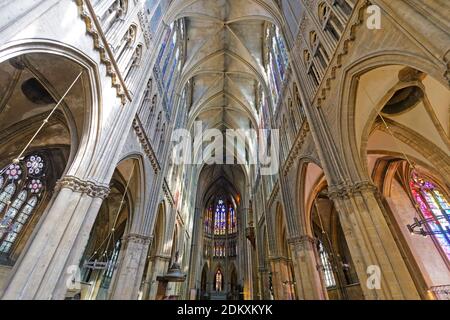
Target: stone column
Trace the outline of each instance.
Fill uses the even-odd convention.
[[[200,265],[201,261],[203,244],[202,229],[203,226],[201,216],[202,210],[196,206],[194,214],[193,233],[193,238],[191,244],[190,254],[189,269],[186,282],[188,285],[188,291],[191,292],[191,290],[196,290],[198,295],[199,285],[200,283],[199,278],[199,274],[201,274],[203,266]]]
[[[261,300],[269,300],[271,299],[271,295],[269,286],[270,282],[269,275],[269,270],[264,267],[260,267],[258,268],[259,278],[259,293],[257,298]]]
[[[315,250],[316,240],[308,235],[304,235],[299,237],[289,239],[288,241],[291,248],[296,284],[296,291],[300,300],[322,300],[327,299],[327,295],[321,280],[321,275],[318,269],[318,264],[316,259]]]
[[[146,262],[148,249],[150,242],[150,237],[136,234],[128,234],[125,238],[123,244],[124,249],[121,254],[121,258],[118,264],[118,267],[115,273],[113,285],[111,289],[110,298],[114,300],[118,299],[123,300],[133,300],[138,299],[139,291]]]
[[[78,266],[88,240],[90,233],[103,200],[109,193],[109,187],[88,181],[84,181],[72,176],[67,176],[58,181],[53,198],[40,220],[20,258],[16,263],[1,295],[1,299],[64,299],[68,286],[72,285],[71,281],[74,277],[74,271]]]
[[[369,182],[361,182],[348,185],[329,186],[329,197],[334,201],[348,246],[356,269],[363,293],[366,299],[420,299],[420,297],[398,247],[390,231],[385,218],[386,212],[380,200],[377,187]],[[376,289],[377,277],[373,273],[378,270],[380,271],[380,286]]]
[[[245,291],[245,297],[243,297],[247,300],[254,300],[254,285],[253,278],[254,280],[253,269],[253,248],[250,242],[246,239],[245,244],[247,256],[246,271],[246,281],[247,287]]]
[[[150,260],[147,267],[145,279],[143,280],[142,291],[142,300],[148,300],[151,287],[152,276],[153,274],[154,262],[151,260]]]
[[[274,298],[277,300],[284,300],[285,298],[285,294],[283,290],[283,286],[282,283],[283,279],[281,261],[281,257],[276,257],[278,258],[272,258],[270,259],[272,274],[272,281]]]

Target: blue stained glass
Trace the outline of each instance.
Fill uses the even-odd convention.
[[[162,17],[162,13],[161,8],[162,7],[158,6],[151,18],[150,23],[150,30],[153,34],[154,33],[158,30],[157,29]],[[152,8],[155,5],[151,4],[148,4],[147,7],[150,12],[151,12]]]
[[[219,200],[217,206],[216,205],[215,218],[215,227],[214,234],[219,235],[225,235],[226,231],[226,207],[223,201],[224,200]]]
[[[174,96],[175,90],[172,90],[171,93],[169,101],[169,105],[172,106],[172,104]],[[179,74],[180,75],[178,71],[177,70],[177,74],[175,79],[176,79],[174,83],[177,83],[179,78]]]
[[[274,54],[273,52],[271,62],[272,60],[272,69],[274,76],[275,82],[277,89],[277,96],[280,94],[281,90],[281,76],[279,70],[278,64],[278,60],[275,52]],[[273,59],[273,56],[275,56],[275,59]]]
[[[267,62],[266,69],[268,73],[268,80],[274,106],[274,112],[276,111],[275,107],[278,102],[280,93],[282,89],[282,84],[286,76],[286,72],[288,64],[288,57],[286,47],[283,38],[278,29],[275,27],[271,29],[267,29],[267,37],[269,53],[269,58]]]
[[[284,65],[287,66],[289,61],[286,47],[282,36],[279,31],[278,27],[276,27],[276,36],[275,38],[277,42],[277,44],[282,56]]]
[[[448,214],[447,216],[448,211],[445,209],[449,207],[448,201],[432,183],[421,178],[415,172],[410,183],[411,191],[418,206],[424,218],[432,220],[428,223],[428,227],[436,234],[434,236],[445,255],[450,261],[450,235],[445,231],[450,229],[450,224]],[[443,215],[445,217],[438,219],[438,217]]]
[[[278,46],[277,45],[277,41],[274,37],[272,44],[273,43],[272,47],[274,55],[276,58],[277,67],[279,71],[280,77],[282,79],[284,79],[285,73],[285,69],[284,62],[281,57]]]
[[[177,66],[178,60],[179,49],[177,49],[177,52],[176,57],[173,63],[168,80],[167,79],[166,90],[168,90],[172,81],[172,80],[176,66]]]
[[[272,97],[274,105],[276,105],[278,100],[278,96],[280,91],[279,84],[277,80],[276,74],[274,68],[274,63],[273,58],[271,53],[270,56],[270,73],[272,80],[270,83],[270,85],[272,93]]]
[[[170,44],[170,48],[167,54],[162,71],[162,72],[163,78],[165,74],[169,63],[171,59],[172,58],[176,43],[177,37],[177,30],[175,30],[172,36],[172,39]]]
[[[171,42],[169,52],[166,57],[162,70],[162,76],[164,76],[166,72],[168,65],[168,64],[170,60],[171,54],[174,48],[174,44],[172,43]]]
[[[165,49],[167,45],[167,41],[168,41],[170,35],[170,31],[168,30],[165,35],[159,52],[158,55],[156,62],[156,65],[159,65],[162,59]]]

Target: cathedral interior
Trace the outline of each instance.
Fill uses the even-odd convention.
[[[0,299],[125,300],[450,300],[450,3],[446,0],[39,0],[0,1]],[[183,153],[193,160],[181,163],[173,157],[178,149],[174,134],[189,134]],[[270,164],[266,158],[250,161],[264,150],[270,153]],[[196,139],[198,130],[210,133],[211,137]],[[217,148],[213,146],[223,134],[228,138]],[[255,139],[245,139],[245,132],[255,132]]]

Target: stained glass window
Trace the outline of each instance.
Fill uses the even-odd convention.
[[[237,219],[235,209],[231,203],[227,203],[223,199],[219,199],[215,204],[215,206],[211,206],[205,213],[204,224],[205,235],[211,235],[212,232],[214,236],[212,243],[212,254],[214,258],[223,258],[229,256],[236,256],[236,247]]]
[[[172,29],[168,29],[165,34],[164,37],[164,38],[161,43],[161,47],[155,64],[158,65],[160,64],[166,48]],[[174,25],[170,26],[173,27],[173,26]]]
[[[220,269],[216,272],[215,279],[215,291],[219,291],[219,292],[223,290],[223,277],[221,272]]]
[[[4,189],[0,195],[0,212],[4,211],[3,210],[7,205],[15,191],[16,187],[14,183],[9,183]]]
[[[44,184],[46,164],[43,155],[35,154],[27,157],[21,162],[17,164],[11,164],[4,168],[0,172],[0,253],[7,254],[11,249],[14,243],[36,207],[40,199],[44,189]]]
[[[288,56],[287,49],[284,42],[282,34],[280,32],[278,27],[275,28],[276,35],[275,39],[277,40],[277,44],[279,48],[281,56],[283,60],[283,63],[286,67],[288,64]]]
[[[226,253],[225,245],[225,241],[215,241],[214,244],[214,256],[218,258],[225,257]]]
[[[421,213],[425,219],[430,219],[428,226],[434,234],[434,237],[449,261],[450,259],[450,206],[448,201],[441,191],[437,188],[435,184],[422,178],[418,173],[413,172],[410,184],[411,191]]]
[[[170,73],[169,72],[169,77],[167,81],[166,88],[166,90],[168,90],[171,84],[175,70],[176,67],[178,63],[179,59],[179,54],[180,50],[181,49],[177,48],[174,59],[172,63],[172,67]]]
[[[321,241],[319,239],[318,245],[318,249],[322,267],[325,284],[327,288],[334,287],[336,286],[336,283],[334,275],[333,270],[328,253],[325,249]]]
[[[276,111],[276,107],[278,103],[283,84],[286,77],[286,71],[288,67],[288,56],[286,46],[283,38],[278,28],[273,26],[273,27],[267,29],[266,33],[266,37],[268,53],[266,64],[266,69],[268,81],[274,106],[274,112]]]
[[[174,34],[173,32],[172,39],[170,45],[169,50],[166,56],[166,57],[162,70],[162,76],[164,77],[166,74],[167,69],[169,62],[172,57],[176,43],[177,37],[177,31],[175,28]]]
[[[204,224],[204,230],[206,234],[211,234],[212,232],[212,226],[213,222],[212,220],[213,216],[212,218],[213,208],[211,207],[206,211],[205,215]]]
[[[223,200],[219,200],[217,206],[216,206],[214,226],[214,234],[217,235],[225,235],[226,233],[226,207]]]
[[[229,231],[227,232],[230,234],[236,233],[237,231],[237,225],[236,216],[234,208],[230,205],[229,207],[228,224]]]
[[[104,288],[108,289],[116,266],[121,247],[121,239],[117,240],[111,253],[110,254],[107,265],[102,282],[101,286]]]
[[[150,24],[149,22],[150,31],[152,34],[156,33],[162,17],[162,10],[160,5],[155,9],[154,10],[155,2],[156,1],[147,1],[146,5],[147,11],[151,15]]]

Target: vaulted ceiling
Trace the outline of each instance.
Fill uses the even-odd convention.
[[[241,0],[196,0],[186,1],[181,0],[174,3],[168,15],[173,20],[180,18],[185,18],[187,35],[187,43],[186,62],[183,71],[182,85],[190,79],[193,84],[193,102],[189,112],[189,121],[201,120],[206,123],[205,127],[223,130],[229,128],[248,128],[250,123],[255,127],[257,118],[256,105],[256,89],[259,83],[265,88],[265,74],[263,63],[264,27],[265,23],[274,23],[278,21],[276,7],[273,1]]]
[[[200,181],[199,190],[203,203],[206,204],[216,196],[233,198],[235,202],[240,200],[241,195],[246,193],[245,184],[244,173],[239,165],[205,165],[200,174]]]
[[[185,62],[179,87],[182,88],[189,81],[192,85],[192,103],[188,111],[188,127],[192,128],[194,121],[203,121],[203,128],[215,128],[220,130],[258,128],[257,95],[258,86],[267,92],[266,75],[264,68],[264,37],[267,24],[280,25],[282,20],[275,2],[271,0],[174,0],[166,16],[166,24],[184,17],[187,40]],[[200,179],[207,192],[212,182],[216,182],[217,192],[225,190],[231,191],[230,184],[242,190],[242,183],[245,179],[243,173],[234,167],[212,166],[205,170],[213,170],[207,174],[202,173]]]

